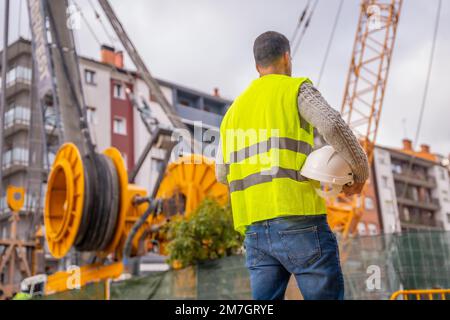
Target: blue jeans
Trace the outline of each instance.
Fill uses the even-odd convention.
[[[327,222],[326,215],[317,216],[299,216],[283,217],[254,223],[247,228],[244,244],[246,251],[246,266],[249,270],[253,298],[257,300],[280,300],[284,298],[285,290],[292,273],[295,277],[298,285],[305,300],[322,300],[329,299],[342,300],[344,296],[344,284],[339,257],[339,251],[337,241]]]

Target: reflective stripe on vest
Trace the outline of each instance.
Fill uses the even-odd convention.
[[[263,152],[267,152],[273,148],[288,150],[305,154],[311,153],[312,149],[311,145],[304,141],[299,141],[289,138],[272,137],[265,141],[257,143],[245,148],[235,152],[232,152],[230,156],[229,163],[243,162],[247,158],[251,157]]]
[[[229,186],[230,192],[241,191],[258,184],[269,182],[273,181],[273,179],[282,178],[288,178],[300,182],[308,180],[300,175],[299,171],[291,169],[284,169],[279,167],[275,167],[266,172],[262,172],[253,174],[246,177],[240,180],[231,181]]]
[[[221,127],[221,135],[224,160],[228,167],[228,176],[235,229],[244,233],[247,226],[254,222],[289,215],[314,215],[326,213],[325,202],[315,192],[313,183],[303,177],[299,173],[307,156],[312,150],[314,137],[313,128],[298,112],[298,91],[302,83],[310,80],[306,78],[293,78],[282,75],[268,75],[254,81],[244,93],[237,98],[224,117]]]

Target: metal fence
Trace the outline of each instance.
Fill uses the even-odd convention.
[[[394,292],[401,290],[426,289],[450,289],[450,232],[434,232],[433,231],[353,238],[347,250],[348,256],[342,266],[345,280],[345,299],[386,300],[390,298]],[[156,273],[143,277],[139,277],[124,281],[110,283],[110,299],[251,299],[248,271],[244,266],[244,256],[233,256],[183,269]],[[81,297],[85,299],[89,291],[100,298],[102,290],[98,285],[80,290]],[[72,294],[63,294],[62,298],[77,298]]]
[[[352,239],[347,258],[343,266],[346,288],[346,299],[389,299],[393,292],[400,290],[425,289],[443,289],[450,288],[450,232],[422,231],[397,234],[363,237]]]

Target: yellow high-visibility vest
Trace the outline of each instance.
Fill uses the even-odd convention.
[[[283,216],[327,214],[325,202],[314,190],[315,183],[301,176],[300,171],[308,155],[312,150],[314,142],[313,126],[300,116],[298,109],[298,94],[301,84],[310,80],[306,78],[293,78],[288,76],[271,74],[254,80],[244,93],[236,99],[225,115],[220,128],[224,161],[228,168],[227,179],[229,183],[235,230],[245,234],[246,227],[252,223]]]

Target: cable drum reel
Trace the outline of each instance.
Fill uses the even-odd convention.
[[[78,149],[74,144],[69,143],[62,146],[57,154],[49,177],[45,203],[44,221],[46,229],[46,238],[50,252],[56,258],[63,258],[73,246],[79,251],[95,251],[105,255],[114,251],[119,243],[124,229],[126,215],[128,178],[125,165],[119,151],[114,148],[109,148],[102,154],[94,154],[82,157]]]

